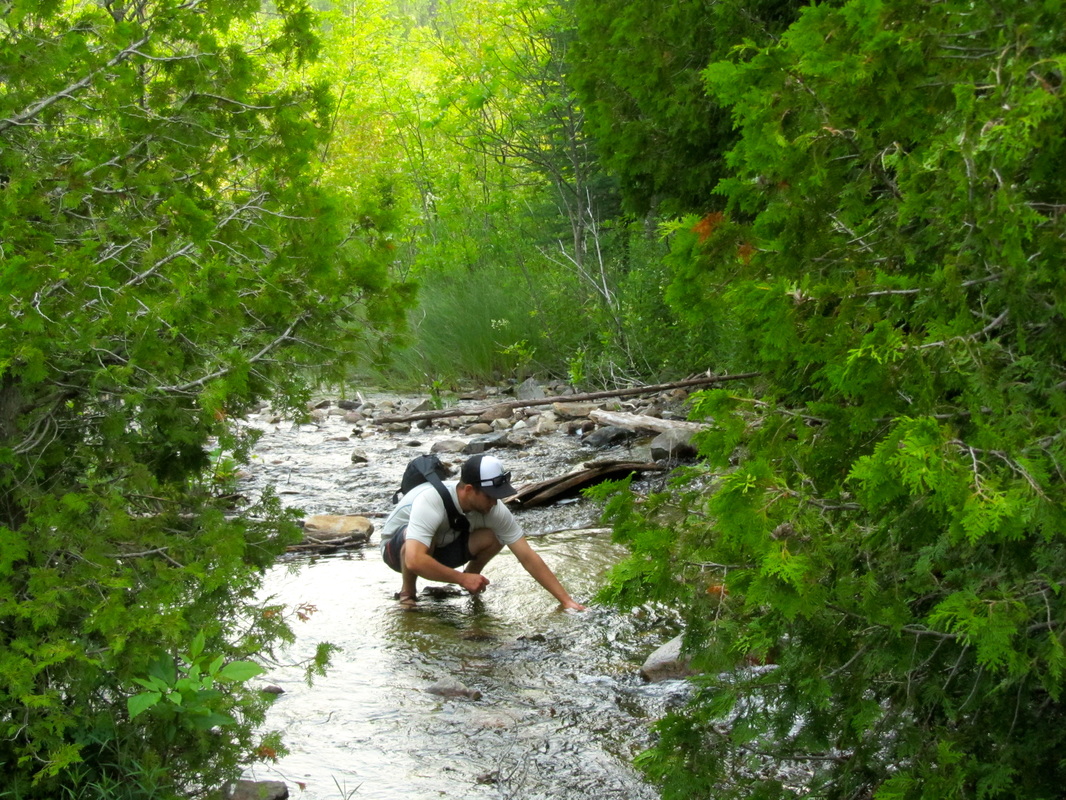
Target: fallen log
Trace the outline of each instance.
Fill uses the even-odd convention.
[[[516,495],[506,501],[510,505],[514,506],[516,510],[546,505],[573,494],[588,486],[605,480],[625,477],[636,472],[664,470],[665,466],[652,462],[614,461],[588,462],[583,469],[520,487]]]
[[[494,409],[511,409],[536,406],[564,402],[575,402],[654,393],[679,388],[685,388],[748,379],[759,376],[758,371],[731,375],[715,376],[707,375],[675,382],[570,395],[561,395],[536,399],[507,401],[474,408],[455,407],[444,409],[435,409],[399,415],[384,415],[376,418],[375,422],[381,423],[404,422],[462,416],[478,416]]]
[[[589,413],[590,419],[604,425],[612,425],[635,431],[649,431],[657,433],[663,433],[673,430],[681,430],[695,432],[702,430],[707,426],[700,423],[676,420],[669,420],[643,415],[595,410]]]

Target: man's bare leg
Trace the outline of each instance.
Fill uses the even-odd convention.
[[[493,531],[487,528],[482,528],[471,532],[468,546],[472,557],[464,569],[465,573],[480,574],[491,559],[501,551],[503,546],[496,537]]]
[[[395,597],[403,604],[408,605],[412,605],[416,602],[417,594],[417,582],[418,576],[408,569],[404,556],[404,551],[407,545],[406,542],[401,546],[400,557],[402,583],[400,592]]]

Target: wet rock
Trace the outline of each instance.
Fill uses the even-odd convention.
[[[369,462],[369,458],[367,454],[364,450],[356,448],[352,451],[351,458],[351,462],[354,464],[364,464]]]
[[[285,800],[290,796],[286,783],[279,781],[260,781],[241,780],[227,786],[223,793],[224,800]]]
[[[651,443],[651,456],[653,460],[682,459],[695,457],[697,450],[693,443],[694,432],[680,429],[673,429],[663,432],[654,438]]]
[[[609,425],[597,429],[588,434],[582,441],[583,445],[593,448],[606,448],[626,441],[634,435],[632,431],[616,426]]]
[[[326,400],[322,400],[315,403],[308,403],[308,408],[312,410],[319,410],[328,409],[331,405],[331,401],[327,399]]]
[[[265,694],[276,695],[280,695],[285,693],[285,690],[281,687],[273,684],[263,687],[260,691]]]
[[[355,410],[351,410],[346,412],[343,418],[346,423],[351,424],[355,424],[364,420],[364,415],[359,411]]]
[[[365,517],[354,515],[333,515],[323,514],[309,517],[304,520],[305,541],[318,544],[335,543],[348,540],[355,541],[368,541],[374,529],[373,523]]]
[[[435,442],[430,449],[430,453],[461,453],[467,444],[464,440],[454,439],[446,439]]]
[[[496,431],[508,430],[514,425],[509,418],[500,418],[492,421],[491,428]]]
[[[689,665],[689,659],[681,653],[682,636],[679,635],[660,647],[648,656],[640,670],[641,675],[647,682],[656,682],[671,679],[687,677],[694,674]]]
[[[363,404],[358,401],[354,400],[344,399],[337,401],[336,406],[347,411],[351,411],[359,408]]]
[[[463,433],[467,435],[483,435],[492,433],[494,430],[491,424],[478,422],[463,429]]]
[[[426,692],[444,697],[461,697],[475,700],[479,700],[482,696],[480,691],[474,689],[470,689],[453,677],[449,676],[441,679],[427,688]]]
[[[465,454],[472,455],[485,452],[492,449],[511,448],[515,448],[525,446],[523,443],[512,438],[509,432],[504,431],[498,433],[481,436],[474,439],[466,445],[463,451]]]
[[[387,423],[382,426],[384,430],[389,432],[406,433],[410,432],[410,423],[396,422],[394,423]]]

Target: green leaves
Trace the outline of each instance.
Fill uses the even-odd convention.
[[[737,690],[748,702],[726,713],[698,695],[683,715],[687,726],[663,723],[661,741],[643,761],[671,795],[694,780],[675,772],[695,768],[716,797],[747,797],[762,789],[764,774],[747,760],[754,741],[771,762],[801,761],[811,769],[802,789],[826,797],[1048,797],[1066,780],[1061,761],[1063,614],[1062,569],[1066,569],[1061,388],[1066,362],[1063,304],[1064,181],[1062,127],[1066,96],[1040,65],[1061,63],[1063,18],[1044,4],[852,1],[806,7],[778,42],[754,48],[740,42],[727,63],[709,66],[704,75],[717,102],[730,105],[739,132],[717,189],[728,211],[677,224],[670,232],[671,302],[691,317],[729,317],[736,331],[736,363],[762,374],[757,384],[696,397],[693,415],[711,426],[700,438],[704,463],[656,507],[675,506],[669,537],[656,510],[624,516],[625,537],[672,563],[692,643],[707,642],[696,655],[728,652],[773,658],[772,677],[709,672],[704,683]],[[728,601],[708,607],[709,572],[677,568],[693,562],[728,570]],[[615,596],[639,601],[640,586],[631,582]]]

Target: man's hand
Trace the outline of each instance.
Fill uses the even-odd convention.
[[[571,599],[567,602],[563,602],[560,607],[564,610],[584,611],[588,609],[583,605]]]
[[[479,594],[489,585],[490,581],[484,576],[480,574],[462,572],[457,582],[462,588],[467,590],[471,594]]]

